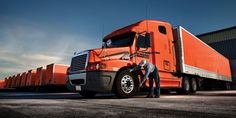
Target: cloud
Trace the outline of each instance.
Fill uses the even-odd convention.
[[[0,62],[2,62],[2,61],[14,64],[19,64],[19,63],[18,59],[14,56],[14,54],[6,52],[0,52]]]
[[[81,51],[95,47],[97,47],[101,44],[97,43],[94,43],[92,39],[89,37],[73,33],[67,31],[63,31],[63,29],[56,29],[45,27],[30,23],[28,24],[24,22],[24,23],[12,21],[10,22],[4,22],[4,26],[0,24],[0,72],[0,80],[4,76],[8,76],[13,74],[17,74],[17,73],[26,71],[30,69],[36,69],[37,67],[44,66],[44,67],[48,64],[52,63],[56,63],[69,64],[72,56],[75,51]]]
[[[18,68],[6,67],[8,68],[4,67],[0,67],[0,72],[11,73],[15,73],[16,74],[24,71],[21,70],[23,69]]]
[[[62,60],[62,58],[60,57],[52,56],[41,54],[23,54],[22,57],[23,59],[35,61],[51,62],[56,61],[57,62]]]

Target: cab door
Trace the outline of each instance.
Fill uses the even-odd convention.
[[[150,33],[145,33],[147,32],[139,34],[138,33],[136,45],[136,50],[134,54],[135,56],[135,60],[136,64],[139,64],[142,60],[146,60],[150,62],[152,62],[152,55],[150,53],[152,49],[151,48],[151,38]]]
[[[169,36],[173,36],[172,35],[171,25],[170,27],[169,24],[162,23],[158,23],[156,28],[155,28],[153,41],[152,52],[159,52],[159,54],[155,54],[152,59],[154,64],[158,67],[159,70],[169,72],[173,71],[174,61],[173,54],[174,56],[173,47],[173,39]]]

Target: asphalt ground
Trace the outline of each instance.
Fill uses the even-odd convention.
[[[177,95],[174,93],[166,94],[162,94],[160,98],[145,98],[146,95],[142,93],[131,98],[124,99],[120,99],[111,94],[101,94],[97,95],[94,99],[85,99],[76,93],[50,93],[16,92],[0,92],[0,118],[26,118],[30,117],[35,118],[51,118],[60,117],[68,118],[72,117],[80,118],[86,117],[101,118],[99,117],[108,118],[130,118],[143,117],[147,118],[164,117],[164,118],[168,117],[191,117],[196,118],[200,117],[215,118],[236,118],[236,91],[201,91],[194,95]]]

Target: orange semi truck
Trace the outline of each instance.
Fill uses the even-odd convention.
[[[173,28],[170,23],[154,20],[143,20],[123,28],[119,29],[104,37],[102,48],[93,49],[80,52],[75,52],[71,62],[70,67],[67,72],[67,87],[72,91],[78,91],[83,97],[93,97],[96,93],[105,92],[114,92],[119,97],[131,97],[139,90],[138,86],[141,81],[142,71],[130,73],[128,69],[132,68],[142,60],[146,60],[155,64],[159,71],[161,88],[173,89],[182,94],[196,93],[198,87],[204,85],[220,83],[229,86],[229,83],[232,81],[230,69],[229,60],[210,47],[192,34],[180,26]],[[144,86],[144,88],[149,86],[147,80]]]

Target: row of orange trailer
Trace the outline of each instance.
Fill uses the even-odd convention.
[[[6,77],[4,81],[0,82],[0,89],[2,85],[2,88],[19,88],[36,87],[40,87],[54,85],[66,85],[66,76],[67,70],[69,67],[68,65],[58,64],[54,64],[54,63],[46,66],[46,68],[42,67],[40,67],[36,69],[28,70],[27,72],[19,73],[19,74],[7,77]]]

